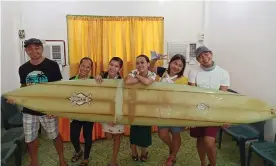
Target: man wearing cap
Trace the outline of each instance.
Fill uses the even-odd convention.
[[[56,62],[46,58],[42,55],[43,51],[43,43],[38,39],[32,38],[25,41],[24,46],[26,52],[31,60],[19,67],[19,72],[21,87],[28,86],[34,84],[45,82],[50,82],[62,80],[62,76],[58,65]],[[31,158],[31,166],[39,166],[38,155],[38,142],[37,138],[40,125],[40,123],[47,133],[49,138],[54,140],[54,144],[59,156],[60,166],[64,166],[67,165],[63,155],[63,143],[61,138],[58,132],[58,122],[57,118],[53,116],[47,115],[41,113],[27,108],[23,108],[23,123],[25,138]],[[9,103],[14,103],[17,101],[11,101],[10,99]]]
[[[200,65],[196,68],[190,71],[188,75],[189,85],[196,86],[204,88],[209,88],[219,90],[226,91],[230,85],[230,81],[228,72],[217,65],[215,63],[213,60],[213,55],[211,50],[205,46],[201,46],[196,49],[195,54],[196,52],[196,58]],[[216,166],[216,148],[215,141],[217,133],[219,128],[217,127],[197,127],[195,128],[191,128],[190,133],[191,137],[197,138],[197,148],[198,152],[201,162],[201,166],[206,166],[205,158],[207,153],[207,155],[211,166]]]

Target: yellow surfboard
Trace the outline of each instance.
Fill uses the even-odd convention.
[[[123,80],[106,80],[101,84],[96,83],[95,80],[71,80],[67,81],[62,81],[32,85],[27,87],[17,89],[3,95],[9,99],[15,99],[17,104],[44,113],[74,119],[97,122],[114,122],[118,124],[146,125],[171,126],[220,126],[226,123],[237,124],[251,123],[270,119],[276,117],[276,111],[264,101],[247,97],[243,95],[185,85],[156,82],[149,86],[140,84],[134,85],[125,85]]]

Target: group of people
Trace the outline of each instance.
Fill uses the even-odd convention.
[[[196,68],[190,71],[187,78],[183,75],[186,65],[185,56],[178,54],[172,57],[167,68],[159,67],[155,67],[155,63],[159,60],[164,59],[165,55],[159,55],[158,58],[150,60],[146,55],[140,55],[136,57],[136,69],[132,70],[124,79],[125,84],[131,85],[138,83],[149,85],[156,81],[171,83],[188,85],[227,91],[230,83],[228,72],[214,63],[212,51],[205,46],[201,46],[196,49],[196,58],[200,65]],[[54,139],[54,144],[59,155],[60,166],[66,166],[67,164],[63,154],[63,143],[58,131],[58,122],[57,117],[46,115],[24,107],[23,112],[23,123],[25,138],[31,158],[31,166],[39,166],[37,155],[38,151],[38,141],[37,139],[40,123],[47,133],[50,139]],[[25,41],[25,49],[31,60],[20,66],[19,70],[20,80],[22,87],[42,82],[47,82],[58,81],[62,79],[59,67],[57,63],[42,56],[43,50],[43,43],[38,39],[33,38]],[[70,138],[75,150],[70,162],[74,163],[82,159],[80,165],[84,166],[88,165],[92,142],[93,122],[89,122],[76,120],[72,120],[70,124]],[[194,127],[189,128],[191,136],[197,139],[197,149],[201,162],[201,166],[207,166],[205,159],[207,154],[210,166],[216,166],[216,152],[215,139],[218,131],[218,127]],[[100,84],[106,79],[123,79],[120,73],[123,67],[123,60],[118,57],[113,57],[109,62],[108,68],[106,72],[102,72],[93,77],[90,74],[93,66],[93,62],[88,56],[80,60],[78,74],[69,80],[79,80],[94,79]],[[146,162],[149,155],[147,148],[152,144],[152,133],[151,126],[143,126],[131,125],[129,138],[132,157],[133,161],[139,161]],[[180,134],[186,127],[166,126],[161,126],[157,128],[160,139],[168,146],[168,158],[164,164],[170,166],[176,164],[176,157],[181,145],[181,138]],[[113,166],[117,165],[117,158],[119,151],[121,137],[124,132],[124,126],[119,124],[109,123],[103,123],[102,126],[107,138],[114,139],[113,148],[113,154],[109,165]],[[83,127],[84,145],[84,150],[81,149],[79,138],[81,131]],[[138,154],[137,147],[141,147],[141,155]],[[43,79],[38,79],[39,75],[44,75]],[[9,100],[11,104],[17,101]],[[156,79],[158,74],[160,79]]]

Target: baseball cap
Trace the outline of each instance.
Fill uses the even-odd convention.
[[[195,51],[196,57],[197,59],[199,55],[204,52],[212,52],[210,49],[205,46],[202,46],[198,47]]]
[[[24,46],[25,48],[30,45],[33,44],[43,46],[43,43],[38,39],[34,38],[30,38],[30,39],[24,41]]]

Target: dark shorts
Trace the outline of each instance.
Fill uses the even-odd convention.
[[[195,128],[191,128],[190,131],[190,136],[196,138],[207,136],[216,138],[217,134],[218,130],[219,132],[219,127],[197,127]]]
[[[133,144],[144,148],[149,147],[152,143],[152,127],[150,126],[143,126],[131,125],[130,130],[130,135],[129,140],[130,138],[130,144]]]

